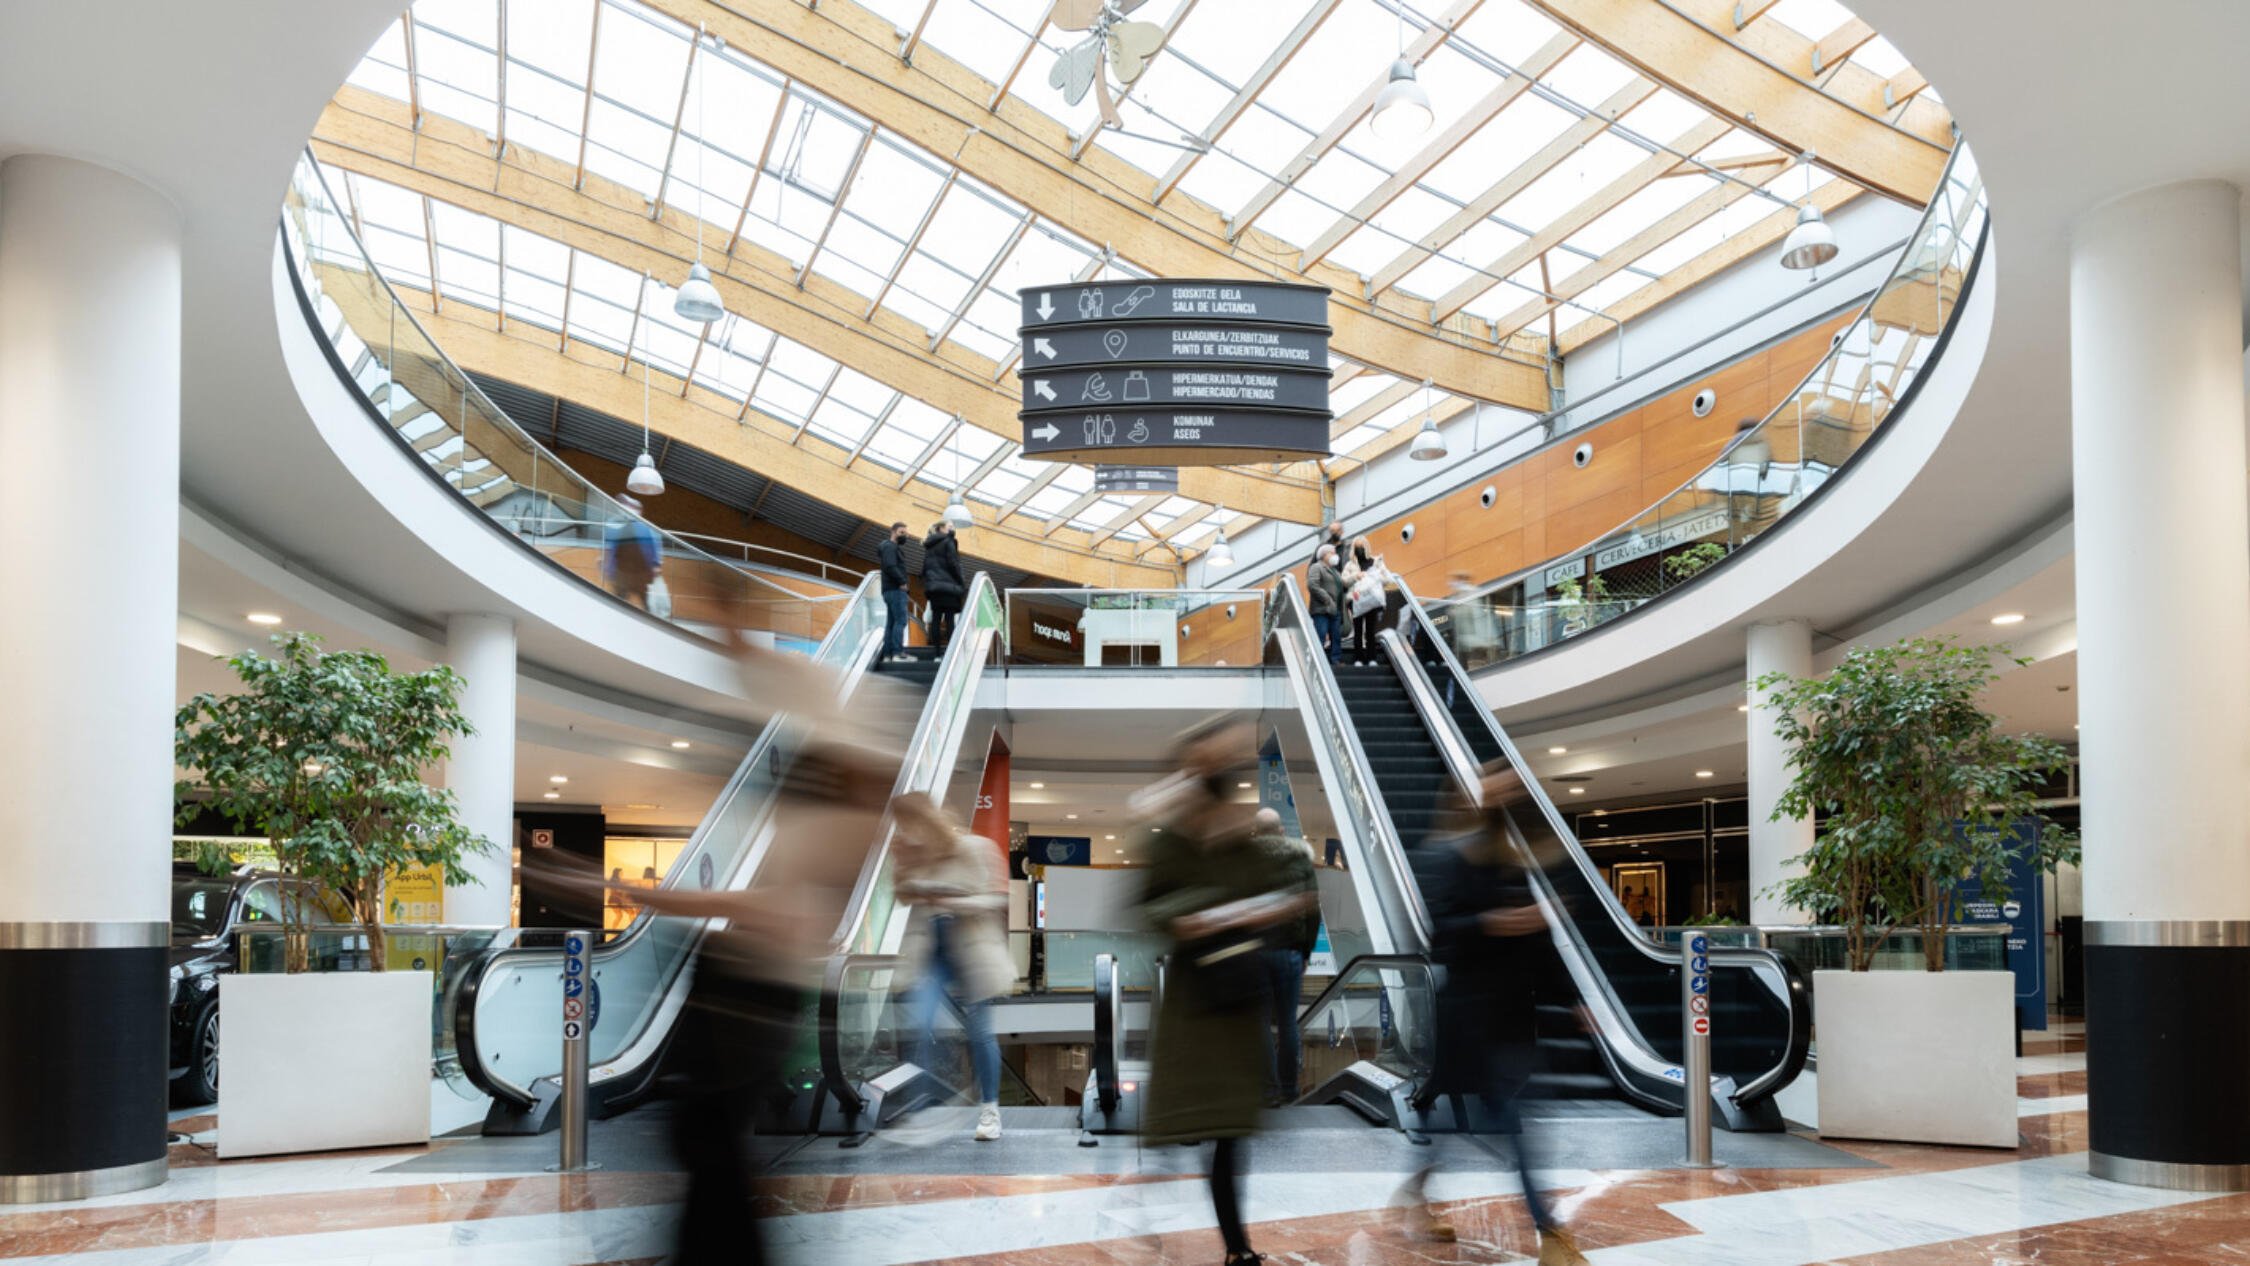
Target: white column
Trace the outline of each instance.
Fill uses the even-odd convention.
[[[2240,1066],[2250,1015],[2250,830],[2241,809],[2250,753],[2250,490],[2246,485],[2240,193],[2233,185],[2208,180],[2138,191],[2086,213],[2074,228],[2071,258],[2071,358],[2087,1017],[2089,1171],[2098,1179],[2204,1190],[2250,1190],[2250,1090]]]
[[[446,769],[446,782],[457,798],[460,819],[466,827],[492,842],[492,851],[470,858],[467,865],[480,883],[445,888],[444,913],[447,924],[502,927],[510,923],[516,726],[516,640],[513,620],[503,616],[476,614],[450,615],[447,626],[448,659],[466,681],[461,700],[464,715],[477,732],[456,741]]]
[[[1774,733],[1775,712],[1754,688],[1749,693],[1750,710],[1747,714],[1748,861],[1750,922],[1757,925],[1807,923],[1812,914],[1786,905],[1769,890],[1785,879],[1801,873],[1802,867],[1787,864],[1811,848],[1815,828],[1811,818],[1772,820],[1775,805],[1791,781],[1788,745]],[[1772,672],[1802,678],[1813,674],[1811,626],[1802,618],[1753,624],[1747,631],[1746,680],[1751,683]]]
[[[2250,915],[2250,845],[2240,792],[2250,771],[2250,496],[2246,491],[2240,194],[2233,185],[2215,181],[2176,184],[2131,195],[2090,212],[2075,228],[2071,269],[2073,443],[2085,913],[2088,920],[2240,919]]]
[[[180,232],[176,210],[154,190],[106,168],[50,155],[20,155],[0,164],[0,542],[0,694],[7,712],[0,743],[0,921],[168,920],[173,711],[176,705],[181,289]]]
[[[0,161],[0,701],[0,952],[12,1001],[2,1041],[29,1043],[0,1092],[0,1203],[76,1198],[161,1184],[166,1174],[169,871],[176,692],[182,261],[179,215],[165,197],[125,175],[75,159],[25,154]]]

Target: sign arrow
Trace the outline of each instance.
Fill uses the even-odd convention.
[[[1055,401],[1058,397],[1047,381],[1042,379],[1033,381],[1033,391],[1042,398],[1049,401]]]
[[[1060,428],[1051,423],[1032,429],[1029,433],[1033,438],[1043,441],[1049,441],[1058,437],[1061,433]]]
[[[1050,318],[1055,310],[1051,301],[1051,294],[1042,291],[1039,304],[1036,310],[1042,320]]]
[[[1034,350],[1036,354],[1048,359],[1054,358],[1056,353],[1052,344],[1045,337],[1036,337],[1034,341]]]

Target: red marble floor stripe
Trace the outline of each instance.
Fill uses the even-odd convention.
[[[934,1174],[802,1176],[762,1179],[757,1184],[756,1203],[763,1214],[779,1216],[892,1206],[971,1198],[1021,1195],[1198,1178],[1200,1174],[1149,1173],[1141,1174],[965,1175]]]
[[[2086,1070],[2018,1076],[2018,1096],[2028,1098],[2044,1098],[2087,1093],[2088,1086]]]
[[[2250,1263],[2250,1196],[2233,1196],[2157,1210],[2045,1226],[1841,1260],[1854,1266],[2190,1266],[2243,1266]]]
[[[639,1206],[675,1200],[681,1189],[676,1175],[587,1174],[453,1181],[409,1186],[62,1209],[0,1216],[0,1259],[66,1254],[440,1223],[471,1222],[487,1218]]]

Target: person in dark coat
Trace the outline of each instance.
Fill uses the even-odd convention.
[[[948,644],[965,601],[967,585],[960,565],[957,539],[950,524],[941,520],[932,526],[923,543],[924,553],[922,568],[923,591],[932,612],[930,643],[941,650]]]
[[[1538,1190],[1535,1151],[1526,1138],[1518,1102],[1538,1066],[1536,989],[1551,952],[1548,927],[1527,873],[1508,836],[1507,809],[1512,801],[1527,801],[1520,776],[1509,765],[1497,761],[1485,769],[1477,808],[1461,832],[1433,837],[1413,852],[1411,863],[1432,923],[1432,958],[1445,972],[1435,1011],[1438,1038],[1435,1065],[1425,1096],[1476,1093],[1486,1120],[1511,1146],[1524,1197],[1539,1238],[1541,1266],[1583,1266],[1586,1260]],[[1449,1242],[1456,1237],[1451,1225],[1426,1213],[1423,1194],[1431,1166],[1409,1179],[1410,1204],[1421,1211],[1421,1232],[1428,1238]]]
[[[886,609],[886,621],[880,661],[886,662],[900,657],[903,652],[910,614],[909,576],[902,552],[904,543],[910,539],[910,528],[902,521],[892,524],[890,533],[878,548],[881,593]]]
[[[1343,606],[1347,589],[1338,567],[1339,555],[1335,546],[1323,545],[1308,571],[1306,600],[1316,633],[1332,664],[1341,662],[1343,650]]]
[[[1269,935],[1280,934],[1305,911],[1308,898],[1290,890],[1287,874],[1252,837],[1249,808],[1228,801],[1251,745],[1241,726],[1220,723],[1193,735],[1181,748],[1182,769],[1138,798],[1139,807],[1159,820],[1143,875],[1139,910],[1148,926],[1173,938],[1165,987],[1153,1031],[1144,1137],[1155,1143],[1215,1142],[1208,1178],[1228,1264],[1259,1262],[1242,1223],[1239,1191],[1245,1141],[1256,1130],[1266,1081],[1265,998],[1261,956]]]

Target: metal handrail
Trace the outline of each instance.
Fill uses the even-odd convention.
[[[1791,1082],[1801,1071],[1810,1048],[1811,1024],[1809,997],[1801,973],[1775,951],[1746,947],[1713,947],[1712,961],[1752,971],[1767,970],[1780,976],[1778,994],[1789,1013],[1791,1031],[1783,1061],[1760,1076],[1736,1086],[1732,1098],[1738,1103],[1754,1101]],[[1653,962],[1673,967],[1673,958],[1625,915],[1555,807],[1526,777],[1525,784],[1558,840],[1605,912],[1627,941]],[[1614,1019],[1649,1058],[1655,1055],[1635,1022],[1611,990],[1606,972],[1588,963],[1591,980],[1581,980],[1581,989],[1598,982],[1598,995],[1586,999],[1600,1020]],[[1473,683],[1403,578],[1398,583],[1408,614],[1460,688],[1474,690]],[[1523,856],[1553,921],[1566,907],[1511,822],[1511,843]],[[1488,709],[1478,707],[1490,735],[1511,765],[1520,772],[1531,769]],[[1590,955],[1573,918],[1565,914],[1560,921],[1580,953]],[[1465,751],[1466,742],[1449,710],[1442,716],[1442,726]],[[1625,1054],[1601,1044],[1605,1060]]]
[[[1346,747],[1340,764],[1359,788],[1371,810],[1377,839],[1367,842],[1381,856],[1400,887],[1414,935],[1425,949],[1433,943],[1432,925],[1425,904],[1404,857],[1404,848],[1385,802],[1370,773],[1372,765],[1352,724],[1332,667],[1309,628],[1310,619],[1292,574],[1284,571],[1275,584],[1281,596],[1273,600],[1279,612],[1268,637],[1280,637],[1285,624],[1295,632],[1294,654],[1284,656],[1303,665],[1297,674],[1310,697],[1330,712]]]
[[[511,944],[486,949],[476,965],[464,972],[465,983],[456,1005],[457,1045],[463,1054],[462,1065],[472,1082],[489,1094],[529,1106],[535,1097],[487,1069],[476,1057],[475,1014],[480,981],[504,963],[521,958],[558,952],[552,949]],[[659,887],[676,887],[687,870],[688,860],[704,853],[712,829],[742,792],[744,784],[769,756],[789,718],[779,714],[769,720],[707,811]],[[594,950],[594,967],[630,950],[655,926],[656,919],[644,909],[628,926]],[[692,959],[709,927],[707,920],[698,920],[681,949],[681,961],[664,974],[656,992],[668,992],[679,985],[683,963]],[[849,621],[840,619],[830,628],[812,659],[825,663],[837,657]],[[853,654],[855,664],[870,659],[880,645],[880,631],[869,631]],[[856,600],[872,601],[880,576],[870,572],[854,594]],[[859,679],[856,672],[847,675],[839,689],[847,694]],[[731,884],[749,859],[743,858],[723,881]],[[622,1055],[605,1066],[613,1068],[623,1062]]]

